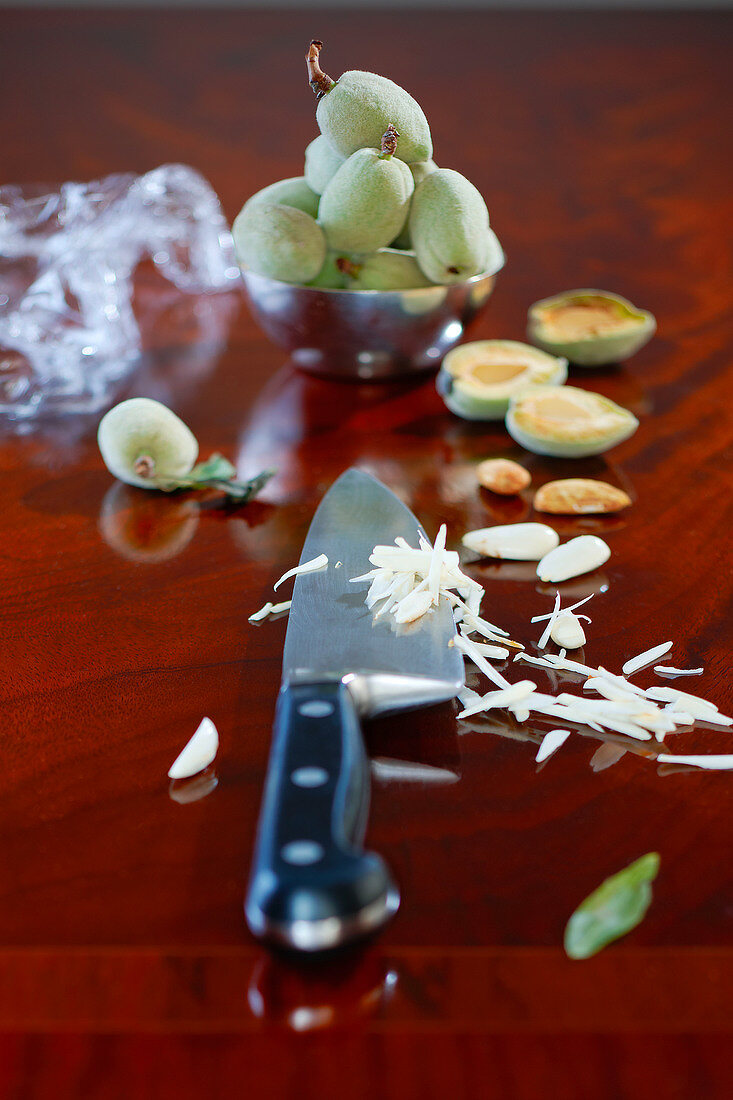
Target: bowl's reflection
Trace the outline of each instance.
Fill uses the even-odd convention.
[[[253,317],[271,340],[288,351],[294,364],[305,371],[346,379],[379,380],[437,368],[444,355],[460,341],[465,329],[489,300],[497,274],[504,262],[502,255],[499,267],[459,284],[389,291],[332,290],[287,284],[246,270],[242,273]]]
[[[412,502],[415,486],[415,463],[419,460],[415,447],[406,447],[404,453],[395,453],[402,438],[398,428],[412,420],[426,380],[419,375],[365,384],[355,381],[347,387],[334,380],[307,375],[288,363],[272,376],[253,402],[241,427],[236,456],[237,467],[242,477],[251,476],[263,468],[274,467],[277,473],[260,498],[279,505],[290,504],[313,489],[320,496],[331,483],[324,473],[333,461],[333,452],[337,451],[342,469],[357,465],[384,482],[406,503]]]

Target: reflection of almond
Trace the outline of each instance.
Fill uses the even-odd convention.
[[[481,486],[501,495],[514,495],[528,487],[531,481],[531,477],[527,470],[516,462],[505,459],[489,459],[480,463],[476,470],[478,481]]]
[[[631,505],[631,499],[623,490],[602,481],[578,478],[559,480],[547,483],[537,491],[534,501],[534,508],[539,511],[556,514],[575,514],[608,513],[619,511]]]

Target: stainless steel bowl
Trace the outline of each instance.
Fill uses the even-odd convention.
[[[497,269],[472,277],[464,283],[396,291],[334,290],[287,284],[243,269],[243,277],[252,314],[269,339],[288,351],[294,364],[307,372],[345,379],[380,380],[437,368],[445,354],[460,341],[466,327],[484,307],[493,290],[496,277],[504,262],[503,255]]]

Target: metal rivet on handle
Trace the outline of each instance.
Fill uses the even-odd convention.
[[[332,703],[320,700],[312,700],[301,704],[298,708],[298,713],[304,716],[314,718],[327,716],[334,712],[334,707]]]
[[[291,775],[291,780],[295,785],[305,788],[313,788],[321,786],[328,782],[329,776],[327,771],[321,767],[313,766],[306,766],[296,769]]]
[[[280,853],[282,859],[289,863],[301,866],[311,864],[319,861],[324,856],[324,850],[322,846],[315,841],[305,840],[297,840],[284,845]]]

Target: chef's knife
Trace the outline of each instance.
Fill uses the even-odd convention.
[[[351,584],[349,579],[369,571],[369,557],[376,544],[392,543],[400,535],[415,547],[420,525],[408,508],[386,487],[366,473],[352,467],[339,478],[324,497],[312,521],[301,556],[301,563],[326,554],[328,567],[296,576],[284,651],[282,684],[277,706],[271,751],[244,914],[252,932],[262,939],[307,952],[333,948],[378,928],[397,910],[400,895],[382,858],[362,848],[369,804],[369,769],[358,718],[438,703],[452,698],[465,682],[460,651],[449,644],[456,631],[448,600],[415,623],[399,627],[386,615],[377,620],[364,603],[366,584]]]

